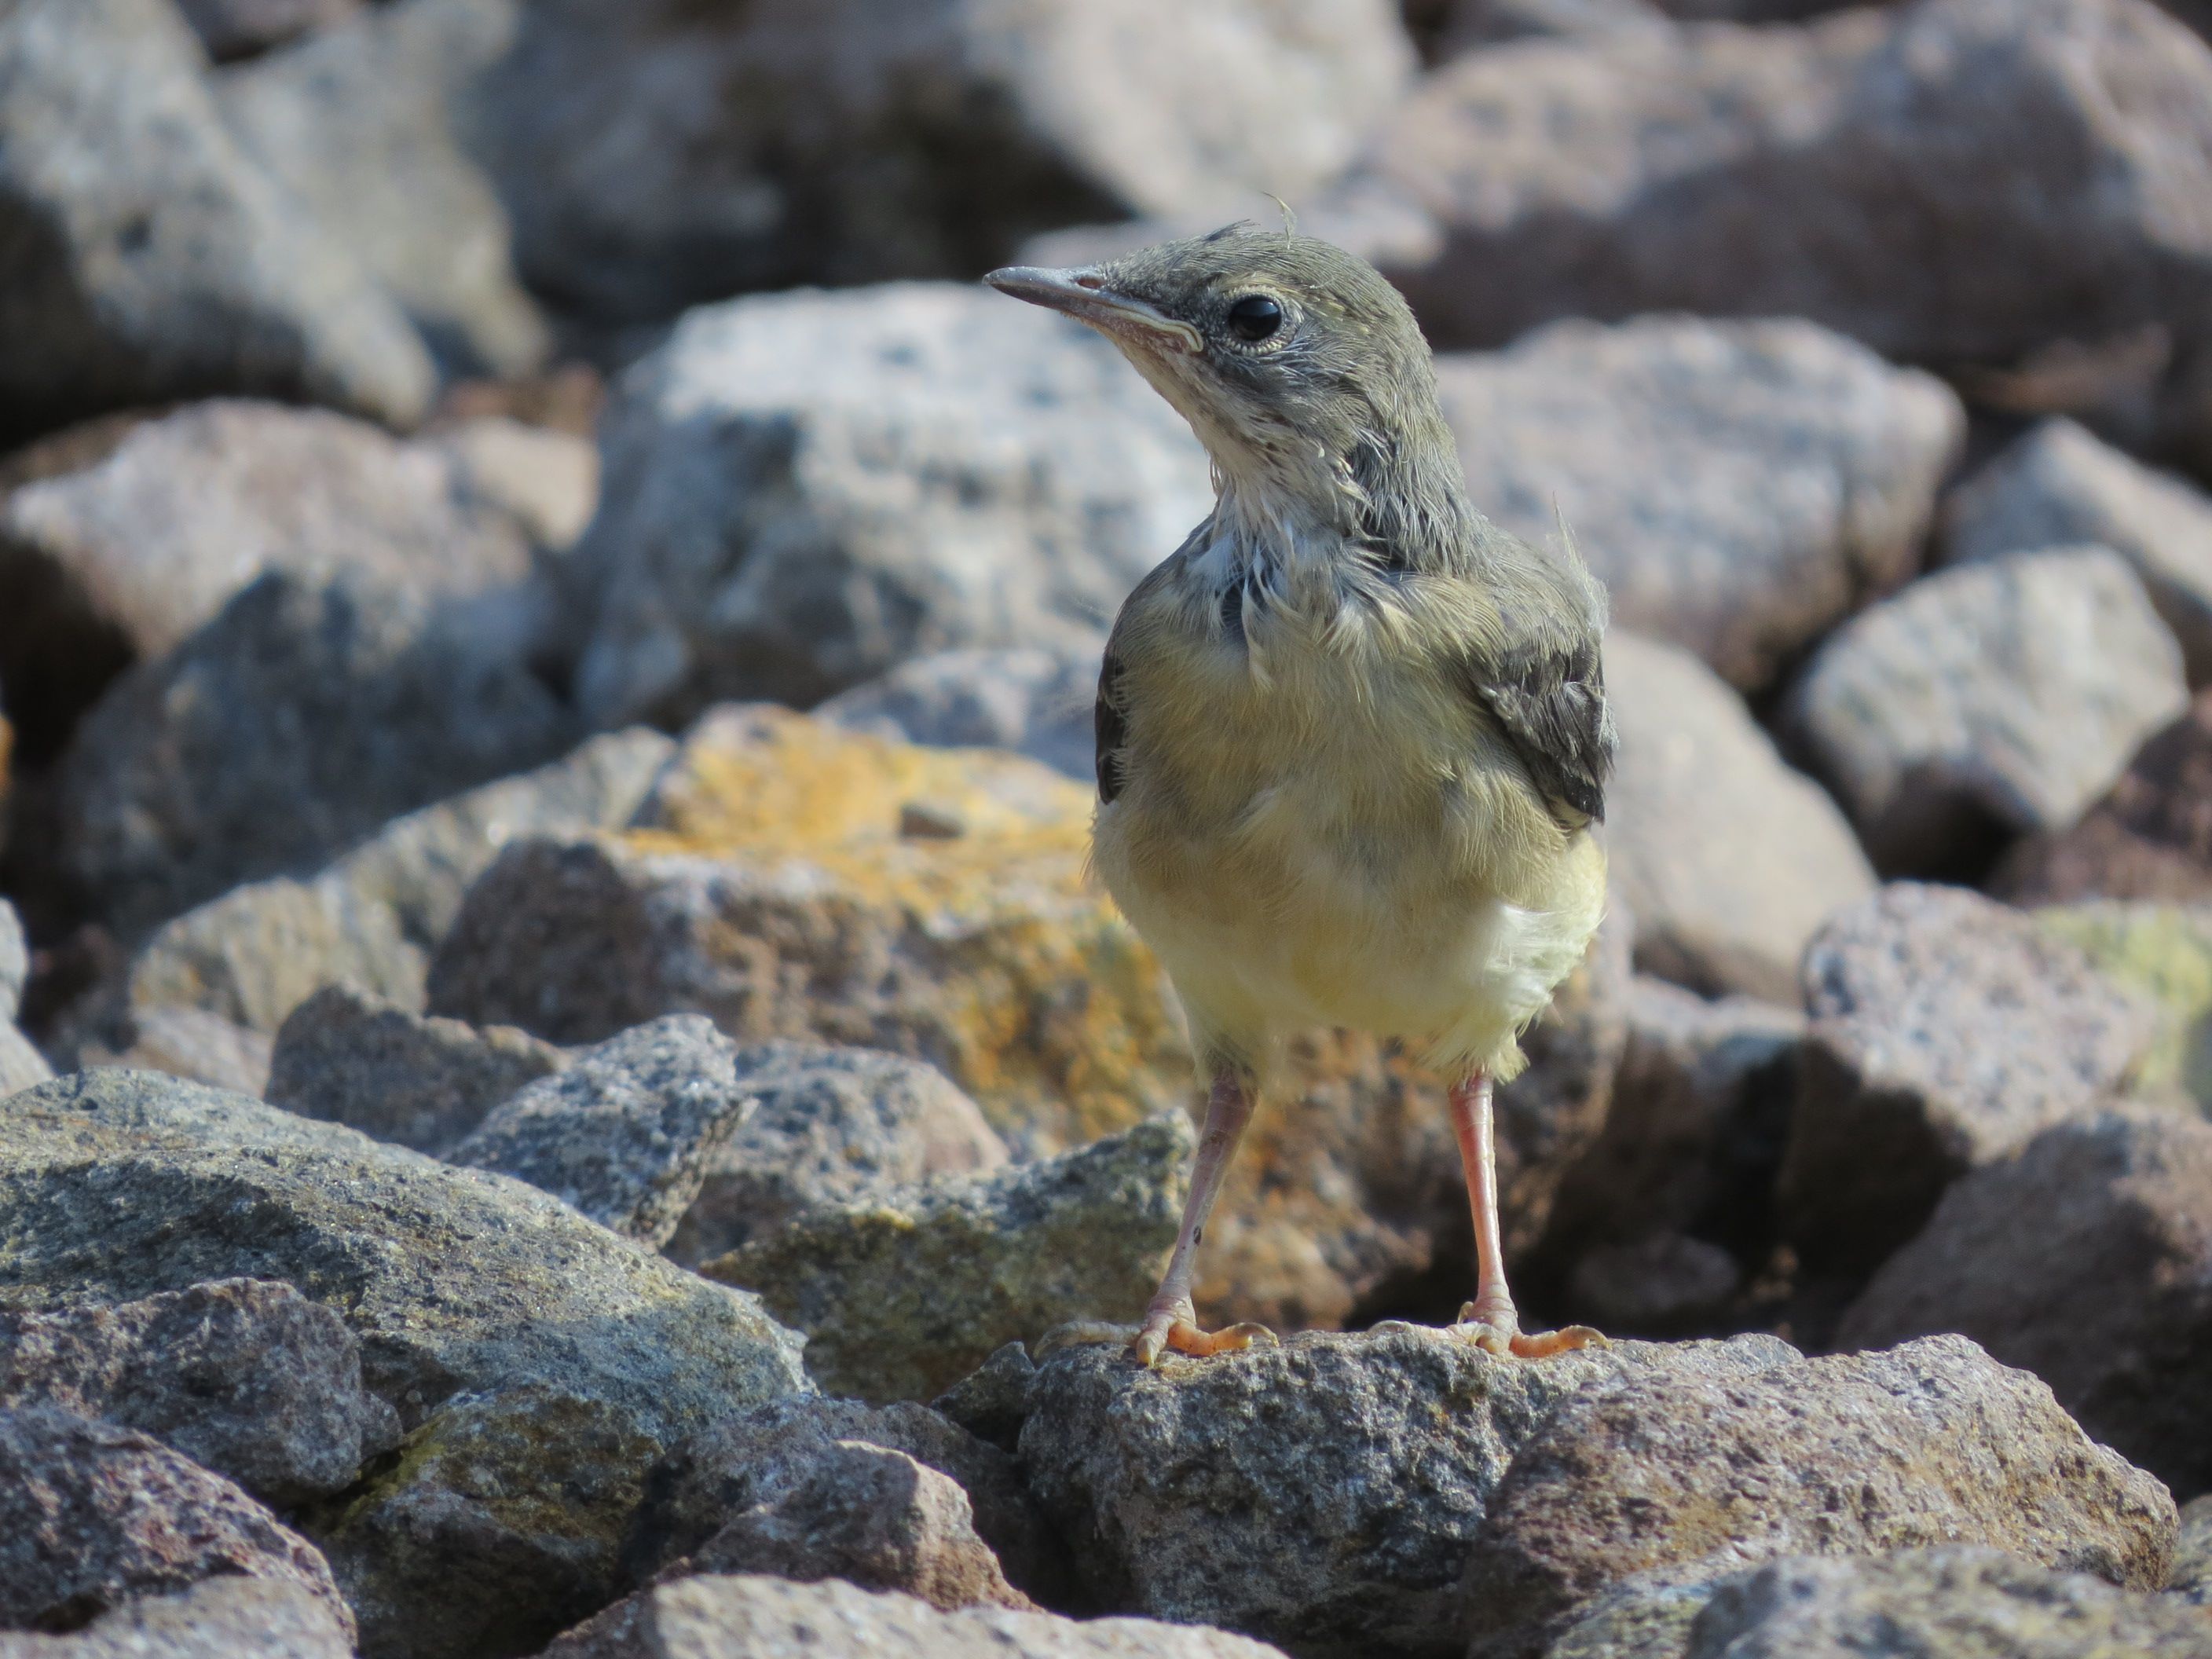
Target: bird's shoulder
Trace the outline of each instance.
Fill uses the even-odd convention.
[[[1103,655],[1093,712],[1095,763],[1099,802],[1110,805],[1119,796],[1125,779],[1127,716],[1124,700],[1127,657],[1133,620],[1145,617],[1168,588],[1181,577],[1188,561],[1211,541],[1215,523],[1211,517],[1197,525],[1175,552],[1152,570],[1128,595],[1119,613]]]

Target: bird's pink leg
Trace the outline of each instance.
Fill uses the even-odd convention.
[[[1256,1340],[1273,1341],[1273,1334],[1259,1324],[1239,1324],[1213,1334],[1198,1327],[1190,1293],[1195,1254],[1231,1158],[1255,1108],[1251,1090],[1232,1067],[1222,1066],[1216,1071],[1179,1234],[1163,1281],[1147,1307],[1145,1320],[1128,1352],[1146,1367],[1156,1363],[1164,1349],[1198,1357],[1243,1349]]]
[[[1467,1181],[1473,1218],[1478,1273],[1475,1298],[1462,1308],[1454,1330],[1495,1354],[1540,1358],[1606,1340],[1593,1328],[1578,1325],[1552,1333],[1523,1334],[1520,1330],[1504,1266],[1493,1138],[1492,1086],[1486,1073],[1479,1073],[1450,1090],[1450,1111]]]

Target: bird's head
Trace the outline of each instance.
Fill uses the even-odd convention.
[[[1239,225],[1066,270],[1020,266],[992,272],[985,280],[1005,294],[1065,313],[1105,334],[1190,424],[1213,459],[1224,495],[1275,514],[1289,505],[1351,526],[1372,518],[1375,489],[1407,487],[1413,474],[1459,477],[1455,453],[1437,405],[1430,351],[1400,293],[1365,261],[1324,240]]]

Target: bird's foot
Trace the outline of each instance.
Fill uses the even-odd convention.
[[[1127,1350],[1129,1356],[1148,1369],[1157,1364],[1164,1351],[1192,1357],[1206,1357],[1240,1351],[1256,1346],[1275,1346],[1279,1339],[1266,1326],[1251,1322],[1237,1323],[1218,1332],[1206,1332],[1196,1324],[1192,1304],[1187,1297],[1152,1305]]]
[[[1538,1358],[1591,1346],[1609,1347],[1608,1340],[1593,1328],[1577,1325],[1551,1332],[1525,1333],[1519,1329],[1516,1310],[1510,1302],[1471,1302],[1464,1305],[1450,1333],[1500,1357]]]

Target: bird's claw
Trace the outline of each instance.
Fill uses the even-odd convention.
[[[1155,1366],[1165,1351],[1200,1358],[1241,1351],[1256,1346],[1275,1346],[1279,1341],[1272,1329],[1255,1322],[1242,1322],[1213,1333],[1203,1330],[1195,1322],[1187,1304],[1148,1310],[1146,1318],[1128,1346],[1128,1356],[1147,1369]]]
[[[1539,1358],[1587,1347],[1608,1348],[1609,1340],[1592,1327],[1575,1325],[1551,1332],[1523,1333],[1518,1327],[1516,1313],[1510,1305],[1486,1308],[1474,1302],[1464,1305],[1450,1333],[1500,1358]]]

